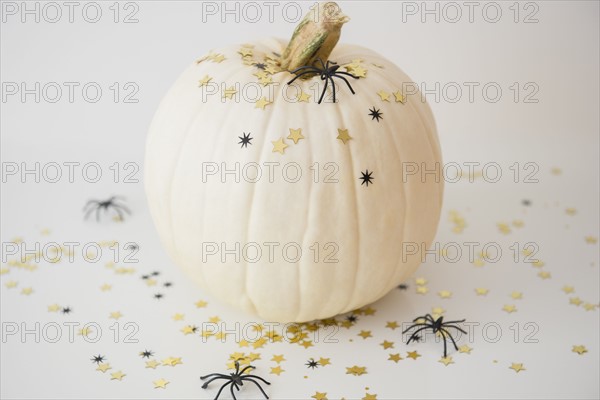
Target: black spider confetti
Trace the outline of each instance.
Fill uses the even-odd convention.
[[[361,172],[362,176],[358,179],[362,180],[362,181],[361,185],[366,184],[367,188],[369,184],[373,184],[374,177],[372,175],[373,171],[369,172],[368,169],[364,172]]]
[[[307,368],[309,368],[313,369],[318,367],[319,365],[319,363],[313,359],[311,358],[312,359],[308,360],[306,364]]]
[[[244,131],[242,137],[238,136],[239,139],[241,139],[239,143],[238,141],[238,144],[241,144],[241,148],[242,148],[246,147],[247,149],[248,144],[252,145],[251,140],[253,140],[253,139],[250,135],[250,133],[246,134]]]
[[[377,120],[378,123],[380,119],[383,119],[382,115],[384,114],[380,112],[380,110],[374,107],[371,109],[369,109],[370,113],[369,114],[372,118],[372,120]]]
[[[92,362],[97,364],[105,362],[104,361],[104,356],[103,356],[99,354],[97,356],[93,356],[91,359]]]
[[[417,341],[421,339],[417,334],[426,329],[431,329],[434,334],[440,333],[444,341],[444,359],[447,355],[447,346],[446,344],[447,338],[450,338],[456,350],[459,350],[454,339],[447,329],[449,328],[453,328],[465,334],[468,333],[454,324],[464,322],[466,319],[460,320],[443,322],[443,317],[439,317],[436,321],[429,313],[424,316],[415,318],[412,325],[402,332],[404,334],[412,329],[417,328],[411,335],[407,342],[408,345],[413,340]],[[424,321],[422,322],[416,322],[418,321]]]
[[[250,365],[249,365],[240,371],[240,366],[238,361],[235,361],[235,372],[230,373],[230,375],[215,373],[199,377],[201,380],[210,379],[201,386],[205,390],[211,382],[215,380],[222,379],[229,381],[224,383],[219,390],[214,400],[217,400],[223,389],[229,385],[231,394],[234,400],[238,400],[237,399],[233,390],[234,386],[239,392],[241,386],[243,386],[244,381],[254,383],[260,390],[266,399],[270,399],[256,380],[257,379],[268,385],[271,385],[266,380],[256,375],[248,374],[244,375],[245,371],[256,368]]]
[[[120,220],[124,220],[124,216],[123,212],[126,212],[127,214],[131,214],[128,208],[123,205],[116,202],[118,200],[124,200],[120,197],[116,196],[112,196],[107,200],[103,201],[91,200],[85,205],[84,210],[85,212],[84,219],[87,219],[90,214],[94,211],[96,211],[96,220],[99,221],[100,215],[100,211],[103,210],[107,213],[111,209],[115,210],[120,219]]]
[[[321,104],[329,83],[330,82],[332,86],[333,100],[334,104],[336,101],[336,97],[335,84],[333,80],[334,77],[341,79],[345,82],[353,95],[356,94],[347,79],[343,75],[349,76],[355,79],[359,79],[360,78],[347,72],[339,71],[340,66],[336,62],[327,61],[325,64],[322,59],[318,58],[315,62],[319,62],[322,68],[308,65],[300,67],[290,72],[296,75],[294,78],[287,83],[289,85],[302,76],[309,74],[317,74],[325,83],[323,91],[319,99],[318,104]]]
[[[152,357],[154,353],[153,352],[148,350],[145,350],[139,353],[139,355],[143,358],[148,358]]]

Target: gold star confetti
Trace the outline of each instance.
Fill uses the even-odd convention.
[[[395,102],[399,102],[403,104],[406,102],[406,97],[402,94],[400,90],[397,91],[393,93],[393,94],[395,98]]]
[[[196,329],[193,328],[196,328],[189,325],[187,325],[183,327],[181,331],[182,331],[184,335],[194,334]]]
[[[116,380],[120,381],[127,375],[120,371],[116,371],[118,372],[111,373],[111,380]]]
[[[587,352],[587,350],[585,346],[581,345],[573,345],[572,350],[572,352],[576,353],[580,355],[582,355]]]
[[[79,329],[77,334],[80,336],[87,337],[94,331],[89,327],[85,327],[80,329]]]
[[[195,305],[198,308],[202,308],[206,307],[208,303],[206,301],[200,300],[196,302]]]
[[[158,379],[160,380],[153,381],[154,387],[156,389],[160,388],[165,389],[166,389],[166,385],[170,383],[170,382],[162,378]]]
[[[158,361],[154,360],[150,360],[145,362],[145,368],[157,369],[155,368],[161,364]]]
[[[386,328],[388,328],[394,330],[399,327],[397,321],[388,321],[386,324]]]
[[[521,371],[527,370],[523,367],[523,364],[521,363],[511,363],[511,365],[509,368],[514,370],[517,373]]]
[[[6,274],[10,271],[9,268],[5,267],[4,267],[0,269],[0,275],[2,275]]]
[[[210,323],[217,323],[221,321],[220,317],[218,316],[212,316],[214,317],[210,317],[209,320]]]
[[[21,294],[24,295],[29,295],[33,293],[33,289],[30,287],[26,287],[28,288],[24,288],[21,290]]]
[[[123,316],[121,312],[117,311],[113,312],[111,312],[109,318],[117,320]]]
[[[510,295],[512,299],[517,300],[522,299],[523,294],[522,293],[517,291],[513,291]]]
[[[421,357],[421,355],[416,351],[410,351],[412,352],[407,352],[407,358],[413,358],[411,359],[415,360],[419,357]]]
[[[6,282],[5,287],[10,289],[12,288],[16,288],[18,286],[18,282],[16,281],[8,281],[10,282]]]
[[[463,345],[459,347],[459,353],[463,353],[470,354],[472,350],[472,348],[467,345]]]
[[[57,304],[53,304],[49,306],[48,307],[48,312],[57,312],[62,308]]]
[[[288,137],[286,138],[293,140],[295,145],[296,144],[297,144],[299,140],[306,138],[302,135],[301,130],[302,132],[301,128],[295,129],[289,128],[290,133]]]
[[[569,299],[569,303],[577,306],[581,305],[583,301],[578,297],[572,297],[570,298]]]
[[[542,279],[547,279],[551,278],[551,274],[549,272],[545,271],[541,271],[536,275]]]
[[[330,359],[328,358],[319,358],[319,364],[322,366],[330,365],[331,363],[330,364]]]
[[[96,369],[98,371],[102,371],[100,372],[105,373],[107,370],[112,369],[112,368],[109,363],[99,363]]]
[[[283,370],[279,365],[276,367],[271,367],[271,369],[270,374],[274,374],[279,376],[282,372],[285,372],[285,370]]]
[[[308,348],[313,346],[312,341],[308,340],[305,340],[301,342],[301,344],[304,348]]]
[[[396,363],[398,363],[398,361],[402,360],[401,355],[400,357],[399,353],[394,353],[396,354],[389,354],[389,356],[388,360],[393,361]]]
[[[371,332],[370,330],[364,331],[366,330],[360,330],[362,331],[358,334],[357,335],[362,337],[364,339],[368,339],[366,338],[372,337]]]
[[[233,97],[237,92],[237,91],[234,86],[230,86],[230,87],[225,89],[223,93],[223,98],[226,99],[233,99]]]
[[[266,86],[269,84],[273,83],[272,79],[270,75],[268,75],[259,78],[259,82],[264,86]]]
[[[338,127],[338,134],[337,139],[341,140],[345,145],[352,137],[348,134],[348,129],[339,129]]]
[[[441,290],[443,291],[439,291],[438,294],[442,299],[447,299],[451,297],[452,296],[452,292],[445,290]]]
[[[419,286],[416,288],[416,292],[417,294],[421,294],[423,295],[427,293],[428,292],[428,288],[425,286]]]
[[[594,304],[586,302],[583,306],[586,311],[594,311],[598,306]]]
[[[379,345],[383,346],[384,349],[393,348],[394,348],[394,342],[390,342],[390,341],[385,340]]]
[[[576,212],[577,212],[575,208],[567,208],[566,210],[565,208],[565,213],[568,215],[572,216],[576,214]]]
[[[370,316],[375,314],[376,310],[369,306],[369,307],[364,308],[363,312],[365,316]]]
[[[512,313],[517,311],[516,306],[512,305],[504,305],[502,308],[502,310],[508,313]]]
[[[211,61],[216,63],[220,63],[226,59],[224,55],[220,54],[216,54],[211,57],[210,58]]]
[[[592,236],[586,236],[585,239],[586,243],[591,244],[595,244],[599,241],[598,240],[596,237]]]
[[[540,260],[535,260],[537,261],[532,262],[532,266],[538,268],[540,268],[544,266],[545,264],[544,262]]]
[[[103,284],[100,288],[101,291],[108,291],[112,289],[112,285],[108,284]]]
[[[513,226],[517,228],[520,228],[524,226],[524,222],[521,220],[513,220],[512,223]]]
[[[380,90],[377,94],[383,102],[384,101],[389,101],[390,94],[382,90]]]
[[[317,391],[313,396],[311,396],[313,399],[318,400],[328,400],[326,396],[327,394],[326,392],[322,393]]]
[[[280,355],[273,355],[271,361],[277,362],[278,364],[286,360],[282,354]]]
[[[565,285],[561,290],[566,294],[568,294],[573,293],[575,289],[574,288],[573,286]]]
[[[511,230],[508,224],[504,223],[497,223],[497,226],[500,232],[504,234],[508,234],[512,231]]]
[[[551,170],[551,173],[554,175],[559,175],[563,172],[562,171],[561,169],[557,167],[553,167]]]
[[[354,365],[356,366],[350,367],[346,367],[346,374],[350,374],[356,376],[360,376],[367,373],[366,371],[366,367],[361,367]]]
[[[301,91],[297,99],[299,103],[300,102],[307,102],[308,104],[310,97],[311,96],[302,91]]]
[[[445,310],[441,307],[432,307],[432,314],[434,315],[441,316],[441,314],[445,313]]]
[[[255,108],[258,108],[264,110],[266,106],[271,104],[273,103],[269,101],[264,97],[262,97],[262,98],[255,102]]]
[[[242,48],[237,52],[243,56],[241,57],[250,57],[254,54],[253,53],[252,49],[248,48]]]
[[[420,277],[415,279],[415,284],[419,286],[423,286],[427,284],[427,280],[424,278]]]
[[[199,81],[199,87],[202,87],[207,85],[213,78],[208,75],[206,75],[200,80]]]
[[[377,400],[377,395],[375,394],[370,394],[367,392],[363,398],[360,400]]]
[[[172,318],[174,321],[180,321],[184,320],[185,315],[180,313],[177,313],[173,315]]]
[[[276,141],[272,141],[270,142],[274,145],[273,146],[272,152],[277,152],[283,155],[286,147],[287,149],[288,145],[284,143],[284,138],[280,138],[280,139]]]
[[[476,267],[483,267],[485,264],[484,260],[480,258],[476,258],[473,262],[473,265]]]
[[[452,357],[450,356],[446,356],[448,357],[442,357],[437,361],[447,366],[454,363]]]

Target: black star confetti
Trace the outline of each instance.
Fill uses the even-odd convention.
[[[164,296],[162,294],[158,293],[154,295],[154,298],[156,299],[160,299]]]
[[[104,361],[104,356],[100,355],[94,356],[91,360],[92,362],[97,364],[105,362]]]
[[[358,319],[355,315],[351,315],[346,317],[346,320],[352,323],[354,323],[359,320]]]
[[[313,369],[318,367],[319,365],[319,363],[313,359],[310,359],[305,365],[309,368]]]
[[[373,171],[369,172],[368,169],[364,171],[366,172],[361,172],[362,176],[358,179],[362,180],[362,181],[361,185],[366,184],[367,188],[369,184],[373,184],[374,177],[372,175]]]
[[[267,67],[266,66],[264,63],[254,63],[256,64],[252,64],[257,68],[263,70]]]
[[[155,271],[154,272],[153,271],[151,275],[153,276],[157,276],[161,274],[159,273],[161,272]]]
[[[404,284],[401,284],[396,287],[400,290],[406,290],[408,289],[408,285]]]
[[[172,283],[170,282],[166,282],[162,285],[165,287],[171,287],[172,285]]]
[[[239,143],[238,141],[238,144],[241,144],[241,148],[247,147],[248,144],[252,145],[251,141],[254,138],[250,137],[250,133],[246,134],[247,133],[243,132],[243,136],[241,137],[238,136],[239,139],[241,139]]]
[[[154,353],[153,352],[148,350],[145,350],[139,353],[139,355],[143,358],[148,358],[152,357]]]
[[[140,277],[144,280],[150,279],[148,278],[151,276],[148,275],[143,275]]]
[[[369,109],[370,113],[369,114],[372,118],[372,120],[377,120],[378,123],[380,119],[383,119],[382,114],[379,109],[375,109],[375,107],[371,108],[373,109]]]
[[[522,205],[526,206],[530,206],[531,205],[531,201],[527,199],[523,199],[525,200],[522,200]]]
[[[62,309],[62,313],[64,314],[68,314],[73,310],[69,307],[65,307]]]

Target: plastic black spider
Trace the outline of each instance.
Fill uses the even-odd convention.
[[[419,341],[420,337],[416,334],[426,329],[431,329],[435,335],[439,333],[444,340],[444,357],[447,357],[447,349],[446,340],[448,336],[450,338],[456,350],[458,350],[458,347],[452,335],[448,332],[447,328],[453,328],[467,335],[467,332],[454,324],[464,322],[466,319],[460,320],[443,322],[443,318],[442,316],[435,320],[433,318],[429,313],[424,316],[415,318],[412,325],[402,332],[403,334],[414,328],[419,328],[413,332],[407,342],[408,345],[412,340]],[[425,322],[414,323],[420,320]]]
[[[115,210],[121,220],[125,219],[124,218],[123,211],[127,213],[127,214],[131,214],[128,208],[116,202],[116,200],[123,199],[117,196],[114,196],[105,201],[89,200],[84,209],[85,212],[87,210],[84,217],[86,220],[90,214],[95,210],[96,212],[96,218],[99,222],[100,210],[104,209],[106,213],[110,208]]]
[[[347,72],[339,71],[340,66],[336,62],[327,61],[325,64],[322,59],[318,58],[317,60],[320,64],[322,68],[320,68],[313,66],[302,66],[290,72],[297,76],[287,83],[288,85],[292,83],[301,76],[309,74],[318,74],[325,83],[323,91],[319,99],[318,104],[321,104],[329,82],[331,81],[334,104],[336,101],[336,97],[335,84],[332,77],[335,77],[341,79],[346,83],[352,94],[356,94],[347,79],[343,75],[349,76],[355,79],[359,79],[360,78]]]
[[[203,384],[202,388],[206,389],[211,382],[215,380],[222,379],[228,380],[228,382],[222,385],[217,394],[214,400],[217,400],[222,391],[226,386],[230,385],[230,391],[234,400],[238,400],[237,399],[233,390],[234,386],[239,391],[244,381],[248,381],[254,383],[260,390],[266,399],[270,399],[256,380],[257,379],[268,385],[271,385],[266,380],[256,375],[247,374],[243,375],[245,371],[256,368],[250,365],[247,366],[240,371],[239,361],[235,361],[235,372],[230,373],[230,375],[215,373],[200,377],[201,380],[212,378]]]

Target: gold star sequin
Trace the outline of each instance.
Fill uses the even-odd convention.
[[[476,288],[475,290],[477,295],[480,296],[484,296],[488,294],[489,290],[485,288]]]
[[[190,326],[191,325],[187,325],[183,327],[182,330],[181,330],[184,335],[187,335],[195,333],[195,331],[194,327]]]
[[[591,244],[595,244],[599,241],[598,240],[596,237],[592,236],[586,236],[585,239],[586,243]]]
[[[178,313],[177,313],[173,315],[172,318],[175,321],[180,321],[184,320],[184,314]]]
[[[283,155],[285,150],[288,146],[288,145],[284,143],[284,138],[281,138],[276,141],[272,141],[270,142],[274,145],[273,146],[272,152],[277,152]]]
[[[517,300],[522,299],[523,294],[522,293],[517,291],[513,291],[510,295],[512,299]]]
[[[386,101],[389,102],[389,100],[390,94],[382,90],[380,90],[377,94],[380,98],[382,101]]]
[[[280,363],[286,360],[282,354],[280,355],[273,355],[272,359],[270,360],[278,363]]]
[[[567,208],[566,210],[565,208],[565,213],[568,215],[572,216],[576,214],[576,212],[577,212],[575,208]]]
[[[299,140],[306,138],[302,135],[301,130],[302,132],[301,128],[295,129],[289,128],[289,132],[290,132],[289,136],[286,138],[293,140],[295,145],[296,144],[297,144]]]
[[[399,353],[395,353],[397,354],[389,354],[389,356],[388,360],[393,361],[396,363],[398,363],[398,361],[402,360],[401,355],[400,357]]]
[[[198,308],[202,308],[206,307],[208,303],[206,301],[200,300],[196,302],[195,305]]]
[[[367,373],[366,371],[366,367],[361,367],[354,365],[356,366],[350,367],[346,367],[346,374],[350,374],[356,376],[360,376]]]
[[[266,106],[272,104],[272,102],[267,100],[265,97],[262,97],[262,98],[255,102],[255,108],[258,108],[264,110]]]
[[[206,75],[200,80],[199,81],[199,87],[202,87],[207,85],[213,78],[208,75]]]
[[[123,316],[121,312],[117,311],[113,312],[111,312],[109,318],[117,320]]]
[[[360,330],[362,331],[358,334],[357,335],[362,337],[364,339],[368,339],[366,338],[372,337],[371,332],[370,330]]]
[[[298,102],[307,102],[308,104],[310,97],[310,95],[302,91],[301,91],[297,99]]]
[[[326,396],[328,394],[325,392],[322,393],[317,391],[311,398],[315,399],[316,400],[328,400]]]
[[[313,346],[312,341],[308,340],[305,340],[301,342],[301,344],[304,348],[308,348]]]
[[[583,301],[578,297],[572,297],[570,298],[569,299],[569,303],[577,306],[581,305]]]
[[[367,69],[366,69],[359,65],[355,65],[357,66],[352,66],[350,69],[352,74],[357,77],[360,78],[366,78],[367,73]],[[350,68],[350,66],[351,65],[347,66],[347,71],[349,66]]]
[[[262,348],[268,341],[265,337],[261,337],[261,338],[252,343],[252,347],[255,349]]]
[[[230,86],[230,87],[225,89],[223,93],[223,98],[226,99],[233,99],[233,97],[237,92],[237,91],[234,86]]]
[[[322,366],[330,365],[331,363],[330,364],[330,359],[328,358],[319,358],[319,364]]]
[[[160,388],[165,389],[166,389],[166,385],[170,383],[170,382],[162,378],[158,379],[160,380],[153,381],[154,387],[156,389]]]
[[[375,394],[370,394],[367,392],[363,398],[360,400],[377,400],[377,395]]]
[[[502,310],[508,313],[512,313],[517,311],[516,306],[512,305],[504,305],[502,308]]]
[[[452,296],[452,292],[445,290],[441,290],[443,291],[438,292],[438,295],[443,299],[447,299],[451,297]]]
[[[161,364],[158,361],[154,360],[150,360],[145,362],[145,368],[157,369],[155,368]]]
[[[415,360],[419,357],[421,357],[421,355],[416,351],[410,351],[412,352],[407,352],[407,358],[413,358],[411,359]]]
[[[379,345],[383,346],[384,349],[393,348],[394,348],[394,342],[390,342],[390,341],[385,340]]]
[[[87,337],[94,331],[89,327],[85,327],[80,329],[79,329],[77,334],[80,336]]]
[[[271,367],[271,369],[270,374],[274,374],[279,376],[282,372],[285,372],[285,370],[283,370],[279,365],[276,367]]]
[[[537,260],[531,263],[533,267],[540,268],[544,266],[545,264],[544,262],[540,260]]]
[[[442,357],[437,361],[447,366],[450,364],[454,364],[453,360],[451,356],[446,356],[448,357]]]
[[[521,363],[511,363],[511,365],[509,368],[514,370],[517,373],[521,371],[526,370],[523,366],[523,364]]]
[[[221,321],[219,320],[221,320],[219,316],[212,316],[214,317],[210,317],[209,320],[210,323],[217,323]]]
[[[338,134],[337,139],[341,140],[345,145],[352,137],[348,134],[348,129],[339,129],[338,127]]]
[[[120,381],[127,375],[120,371],[116,371],[118,372],[111,373],[111,380],[116,380]]]
[[[583,306],[586,311],[594,311],[598,306],[596,304],[588,303],[586,302]]]
[[[390,329],[394,330],[399,327],[397,321],[388,321],[386,324],[386,328],[390,328]]]
[[[428,288],[425,286],[418,286],[416,289],[416,293],[419,294],[423,294],[423,295],[427,293],[428,292]]]
[[[24,295],[29,295],[33,293],[33,289],[30,287],[26,287],[28,288],[24,288],[21,290],[21,294]]]
[[[369,306],[369,307],[364,308],[363,312],[365,316],[370,316],[375,314],[376,310]]]
[[[419,286],[423,286],[427,284],[427,280],[424,278],[420,277],[415,279],[415,284]]]
[[[53,305],[48,306],[48,312],[57,312],[59,311],[61,307],[57,304],[53,304]]]
[[[580,355],[582,355],[587,352],[587,350],[585,346],[581,345],[573,345],[572,350],[572,352],[576,353]]]
[[[545,271],[541,271],[536,275],[542,279],[547,279],[551,278],[551,274],[549,272]]]
[[[395,98],[395,102],[399,102],[403,104],[406,102],[406,97],[402,94],[400,90],[397,91],[393,93],[393,94]]]
[[[470,354],[472,350],[472,348],[467,345],[463,345],[459,347],[459,353],[465,353]]]
[[[104,373],[108,370],[112,368],[109,363],[99,363],[96,369],[98,371],[100,371]]]
[[[573,293],[575,289],[574,288],[573,286],[565,285],[561,290],[566,294],[568,294]]]

